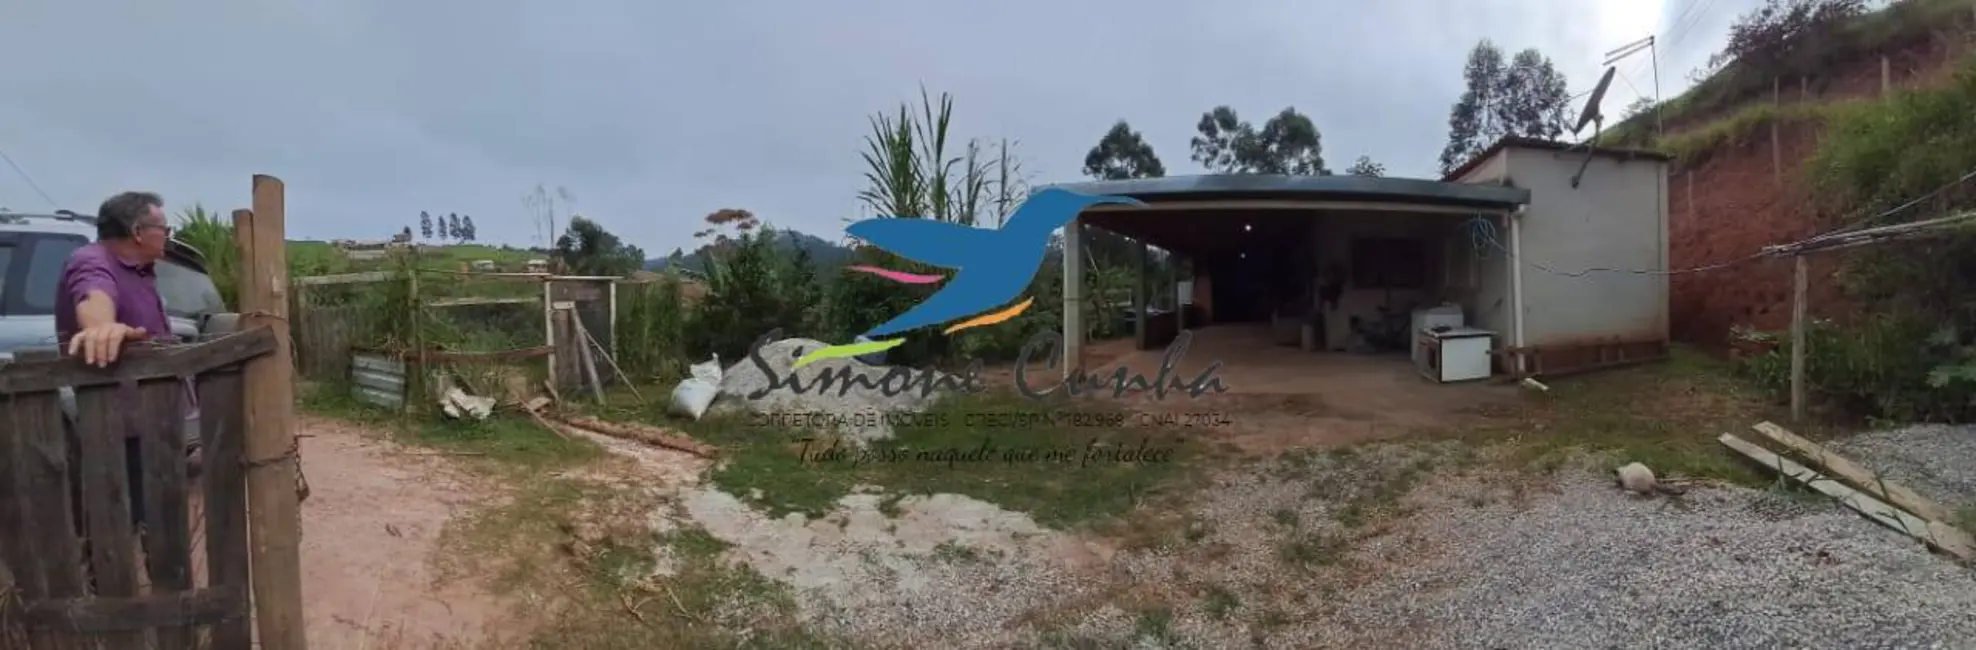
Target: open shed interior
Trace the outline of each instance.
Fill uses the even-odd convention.
[[[1474,218],[1491,218],[1466,211],[1419,212],[1391,209],[1255,208],[1233,202],[1218,206],[1157,209],[1092,210],[1085,214],[1084,223],[1166,250],[1183,259],[1182,301],[1192,304],[1182,312],[1188,328],[1224,324],[1263,324],[1281,344],[1307,346],[1315,351],[1402,352],[1412,348],[1410,320],[1417,309],[1456,304],[1472,319],[1491,310],[1507,312],[1480,287],[1482,255],[1475,254]],[[1152,321],[1145,347],[1159,346],[1171,339],[1172,331]]]

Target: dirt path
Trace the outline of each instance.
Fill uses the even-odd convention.
[[[489,502],[485,490],[475,491],[446,466],[447,459],[414,451],[381,440],[354,424],[300,415],[302,457],[313,495],[303,504],[302,553],[306,619],[311,646],[325,649],[480,647],[489,640],[492,624],[504,614],[498,602],[481,587],[460,582],[440,584],[430,562],[445,524],[473,504]]]

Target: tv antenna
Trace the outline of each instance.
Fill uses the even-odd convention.
[[[1589,124],[1595,126],[1592,135],[1581,141],[1587,148],[1586,154],[1577,173],[1571,178],[1571,185],[1574,189],[1578,187],[1594,154],[1592,147],[1601,131],[1603,124],[1603,116],[1600,105],[1616,73],[1616,67],[1608,66],[1587,100],[1579,118],[1575,123],[1573,134],[1578,135]]]

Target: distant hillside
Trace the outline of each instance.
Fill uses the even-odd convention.
[[[792,230],[779,230],[777,246],[785,250],[806,250],[818,269],[833,269],[847,263],[852,255],[852,249],[824,239]],[[695,272],[705,271],[704,254],[707,247],[703,246],[691,253],[682,256],[679,264],[683,269]],[[671,262],[666,256],[646,260],[645,269],[656,271],[669,268]]]

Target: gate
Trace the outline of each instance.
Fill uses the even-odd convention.
[[[77,360],[17,352],[17,361],[0,368],[0,399],[6,400],[0,419],[0,648],[78,648],[245,649],[252,647],[242,362],[274,352],[277,336],[263,327],[195,344],[130,348],[109,368],[90,367]],[[188,481],[182,403],[186,378],[196,378],[204,473],[197,482]],[[73,428],[65,426],[60,388],[73,386],[76,410]],[[133,523],[132,498],[143,505],[145,525]],[[203,549],[194,548],[197,529],[203,529]]]

